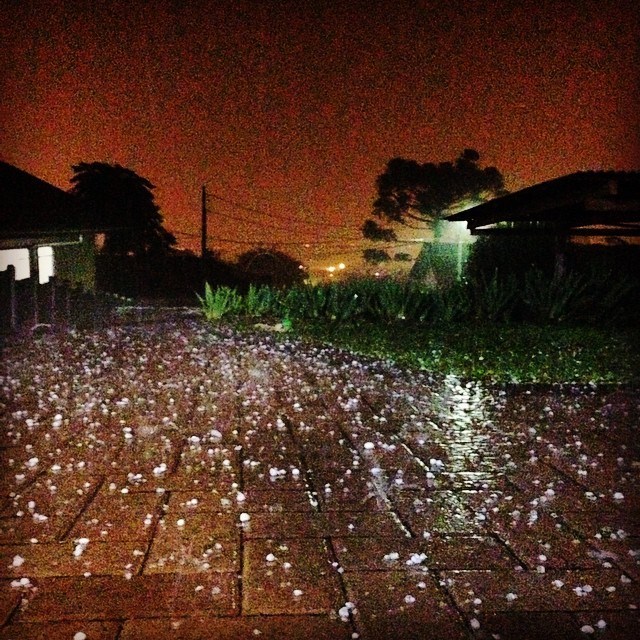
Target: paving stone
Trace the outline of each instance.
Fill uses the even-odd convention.
[[[561,612],[515,612],[501,612],[479,613],[469,619],[475,621],[479,626],[474,632],[474,637],[483,640],[494,640],[498,638],[502,640],[583,640],[590,637],[580,631],[580,627],[572,614]]]
[[[261,465],[255,469],[244,468],[243,477],[243,490],[248,493],[255,491],[284,490],[296,491],[297,492],[304,491],[308,488],[302,474],[296,476],[291,473],[292,468],[301,469],[302,465],[299,462],[286,465],[269,463]],[[284,475],[273,476],[269,473],[271,468],[286,471]]]
[[[144,567],[143,574],[149,574],[163,573],[168,574],[174,573],[180,574],[210,572],[208,571],[225,572],[238,571],[240,566],[239,551],[239,544],[234,541],[225,540],[213,543],[209,546],[197,545],[198,552],[188,541],[184,546],[166,543],[155,543]]]
[[[531,510],[527,510],[515,519],[502,517],[490,520],[487,527],[503,540],[528,569],[543,566],[547,569],[570,568],[596,568],[600,563],[594,555],[594,547],[586,543],[578,537],[559,519],[555,519],[543,512],[535,511],[535,521],[531,516]]]
[[[431,568],[438,569],[483,569],[490,570],[504,568],[513,568],[517,565],[517,561],[502,542],[492,536],[472,535],[474,536],[446,535],[438,535],[422,541],[421,549],[429,557],[424,563]]]
[[[471,511],[467,509],[462,498],[454,491],[436,491],[432,492],[404,493],[397,497],[393,497],[392,502],[397,508],[400,515],[418,536],[425,532],[433,534],[475,534],[480,532],[482,528]]]
[[[171,539],[180,545],[189,540],[205,544],[219,540],[234,540],[238,538],[240,524],[235,514],[231,513],[201,512],[182,517],[181,513],[175,514],[169,509],[159,521],[155,534],[154,542],[162,538]]]
[[[406,562],[414,554],[422,553],[422,542],[416,539],[396,536],[391,538],[377,537],[332,537],[332,543],[340,565],[347,571],[389,571],[393,570],[404,571],[408,569]],[[426,561],[424,566],[415,567],[416,571],[426,569]],[[394,554],[398,554],[397,559]]]
[[[7,517],[15,516],[18,512],[22,512],[28,516],[35,512],[49,516],[57,516],[63,518],[70,518],[77,515],[100,483],[104,476],[97,476],[74,469],[72,472],[49,473],[41,476],[26,487],[17,488],[9,501],[1,511],[0,516]]]
[[[94,575],[123,575],[127,572],[136,573],[141,565],[146,549],[146,544],[139,545],[132,541],[119,541],[115,543],[109,543],[99,540],[89,542],[81,555],[75,557],[74,552],[77,545],[74,541],[47,544],[46,543],[0,546],[0,577],[10,577],[14,579],[24,576],[36,577],[59,576],[79,576],[88,572]],[[24,561],[20,566],[12,567],[13,561],[17,555]]]
[[[327,492],[325,486],[327,482],[326,478],[317,477],[318,495],[324,511],[364,511],[373,512],[386,511],[389,507],[387,501],[375,489],[369,477],[366,476],[361,472],[341,476],[329,482],[331,491]]]
[[[591,611],[587,613],[579,613],[573,614],[577,621],[577,627],[581,629],[585,625],[592,627],[595,631],[592,637],[600,638],[601,637],[610,640],[636,640],[638,636],[638,631],[640,628],[640,610],[630,610],[626,611]],[[604,622],[606,626],[602,627],[598,625]],[[583,639],[588,636],[582,633]]]
[[[167,494],[169,498],[166,511],[171,511],[176,518],[183,517],[199,513],[221,513],[226,511],[231,512],[233,505],[233,492],[228,493],[214,488],[206,490],[199,489],[189,490],[172,490]]]
[[[88,640],[116,640],[121,626],[120,622],[108,621],[99,622],[89,621],[79,622],[57,622],[35,623],[19,623],[13,624],[0,631],[0,640],[72,640],[78,632],[83,632]]]
[[[601,564],[605,567],[612,564],[617,566],[635,580],[640,581],[640,537],[626,537],[622,539],[593,540],[593,546],[597,548],[593,553],[593,557]]]
[[[199,612],[209,611],[218,615],[238,615],[238,595],[236,575],[227,573],[208,573],[195,575],[165,574],[134,576],[130,579],[115,577],[92,576],[88,578],[65,577],[43,578],[32,581],[38,587],[28,606],[18,614],[15,621],[34,622],[69,620],[101,620],[193,615]]]
[[[567,511],[562,513],[562,517],[569,525],[591,541],[595,543],[599,541],[615,540],[629,536],[640,537],[640,512],[630,510],[605,508],[601,503],[597,508],[587,512],[582,511],[574,512]]]
[[[6,622],[13,611],[21,600],[21,594],[19,590],[11,587],[11,581],[7,580],[0,580],[0,627]]]
[[[304,434],[298,437],[300,444],[300,450],[308,464],[311,471],[317,475],[327,475],[333,478],[343,475],[346,470],[357,468],[360,462],[354,468],[354,461],[360,461],[360,455],[356,450],[351,448],[349,442],[343,438],[339,431],[332,436],[325,431],[316,431],[312,438]]]
[[[491,537],[473,536],[436,536],[429,540],[418,539],[392,540],[381,538],[333,538],[333,544],[340,563],[347,570],[406,570],[411,567],[437,570],[450,569],[511,569],[518,564],[503,544]],[[394,552],[399,554],[398,559],[389,559],[388,555]],[[412,561],[417,563],[407,565],[407,561]],[[417,560],[424,553],[424,559]]]
[[[552,465],[568,476],[575,482],[584,486],[586,489],[598,494],[610,495],[618,490],[623,480],[623,471],[616,469],[612,464],[606,465],[602,459],[595,457],[590,457],[586,460],[578,462],[574,461],[576,456],[572,456],[570,459],[562,458],[555,458]]]
[[[216,491],[172,491],[169,503],[169,510],[175,514],[179,512],[184,515],[200,512],[220,512],[227,511],[235,513],[241,512],[278,514],[292,512],[315,513],[316,509],[310,501],[315,498],[306,491],[287,491],[274,488],[270,490],[257,490],[242,492],[244,500],[237,501],[238,491],[223,493]]]
[[[540,463],[532,467],[526,464],[518,472],[509,474],[510,481],[514,483],[518,490],[517,495],[521,504],[538,507],[549,512],[563,513],[567,511],[583,511],[590,512],[602,508],[602,501],[604,497],[590,492],[588,488],[565,477],[558,471],[544,464]]]
[[[636,582],[625,583],[620,571],[616,569],[602,570],[585,570],[565,571],[559,570],[542,574],[530,571],[446,571],[442,573],[443,584],[450,592],[461,610],[469,611],[475,608],[473,601],[478,597],[482,602],[480,611],[573,611],[606,609],[613,610],[625,610],[632,606],[640,606],[640,588]],[[579,595],[575,590],[586,585],[591,588],[590,592]],[[553,585],[556,580],[560,581],[559,586]]]
[[[246,540],[265,538],[325,538],[331,530],[324,515],[325,514],[296,512],[276,513],[251,513],[251,518],[242,529]]]
[[[326,516],[328,523],[328,535],[339,537],[353,537],[351,536],[370,538],[381,537],[392,538],[404,538],[409,537],[406,529],[401,523],[396,514],[391,511],[369,513],[360,511],[346,512],[337,512],[327,512]]]
[[[164,487],[173,490],[209,490],[214,489],[221,492],[227,492],[240,483],[240,465],[237,452],[232,449],[217,446],[208,448],[199,446],[192,449],[186,448],[182,453],[176,470],[164,479]]]
[[[283,614],[326,614],[337,610],[342,596],[337,572],[331,564],[331,559],[324,540],[299,540],[248,540],[244,546],[243,583],[243,613],[247,615],[258,614],[272,615]],[[271,562],[266,558],[271,554],[276,558]],[[295,595],[294,590],[303,591],[300,595]],[[288,569],[284,563],[292,564]]]
[[[479,489],[462,489],[457,492],[461,503],[468,511],[481,529],[487,528],[487,523],[493,516],[497,508],[498,512],[505,502],[507,493],[503,490]]]
[[[289,434],[282,430],[265,427],[246,436],[243,443],[243,456],[245,461],[256,461],[261,464],[254,466],[245,463],[244,470],[256,470],[260,473],[269,473],[270,468],[284,469],[301,468],[301,463],[297,447]]]
[[[123,493],[118,490],[111,490],[108,486],[104,486],[78,520],[67,537],[74,539],[84,537],[91,539],[114,540],[126,540],[147,541],[151,535],[158,518],[163,497],[159,494],[153,493],[139,493],[133,492]]]
[[[144,568],[144,573],[196,573],[206,571],[237,571],[239,567],[239,542],[240,538],[238,522],[232,514],[211,513],[203,512],[176,519],[175,514],[170,511],[159,523],[155,534],[147,562]]]
[[[53,516],[44,521],[36,521],[30,513],[27,517],[8,517],[0,518],[0,544],[26,543],[33,539],[42,542],[54,542],[67,528],[69,523],[67,519]]]
[[[467,471],[444,473],[437,476],[434,481],[435,488],[439,490],[470,491],[505,491],[507,483],[506,477],[503,473],[493,470],[488,471]]]
[[[352,640],[352,630],[349,624],[322,615],[291,615],[283,616],[244,616],[237,618],[186,618],[170,620],[164,619],[126,621],[119,640],[156,640],[160,638],[171,638],[175,640],[233,640],[258,638],[267,640]]]
[[[383,572],[379,571],[359,571],[344,574],[348,600],[355,605],[355,621],[363,640],[385,638],[393,638],[399,640],[458,639],[469,638],[463,619],[440,590],[432,576],[419,573],[394,571]]]
[[[134,436],[131,441],[126,444],[111,468],[106,480],[107,484],[114,482],[119,489],[126,487],[132,491],[143,489],[147,491],[152,491],[159,487],[163,487],[167,476],[171,474],[175,465],[175,461],[180,452],[182,444],[180,436],[176,435],[169,437],[160,432],[160,434],[147,437]],[[159,476],[153,472],[162,466],[168,470]]]

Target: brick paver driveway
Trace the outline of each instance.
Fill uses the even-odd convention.
[[[143,638],[439,638],[638,638],[640,519],[639,513],[638,392],[589,389],[506,390],[408,372],[334,351],[262,335],[246,336],[211,329],[196,321],[181,320],[87,334],[48,336],[8,346],[3,355],[0,445],[0,638],[136,639]]]

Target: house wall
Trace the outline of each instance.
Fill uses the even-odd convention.
[[[30,278],[32,265],[29,254],[29,245],[35,252],[37,247],[37,264],[39,272],[39,280],[41,284],[48,281],[50,275],[55,275],[59,281],[66,281],[89,291],[94,291],[96,286],[95,248],[93,235],[84,234],[81,241],[57,238],[52,236],[36,243],[27,239],[11,241],[13,245],[21,248],[0,249],[0,271],[4,271],[10,264],[16,268],[16,280],[20,280]]]
[[[67,281],[81,286],[86,290],[95,291],[96,279],[95,256],[95,250],[94,237],[91,235],[82,235],[82,242],[78,244],[62,245],[54,246],[55,266],[55,275],[59,281]]]
[[[26,249],[12,249],[0,250],[0,271],[5,271],[9,265],[13,265],[15,268],[15,278],[18,280],[29,278],[30,271],[29,262],[29,251]]]

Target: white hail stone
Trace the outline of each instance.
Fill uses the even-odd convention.
[[[12,562],[12,567],[16,568],[22,566],[23,562],[24,564],[25,559],[19,555],[15,555]]]

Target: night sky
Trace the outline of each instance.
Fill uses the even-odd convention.
[[[82,161],[118,162],[136,171],[157,185],[156,196],[170,231],[198,234],[201,185],[248,210],[211,198],[211,247],[237,253],[251,246],[215,240],[261,241],[307,259],[339,254],[350,260],[375,195],[375,179],[391,157],[402,156],[424,162],[453,160],[466,146],[478,149],[484,161],[501,169],[511,190],[581,169],[640,169],[640,4],[636,0],[474,1],[396,0],[391,1],[317,0],[155,1],[4,0],[0,23],[3,62],[0,92],[0,157],[67,190],[72,164]],[[178,234],[182,246],[198,248],[198,238]]]

